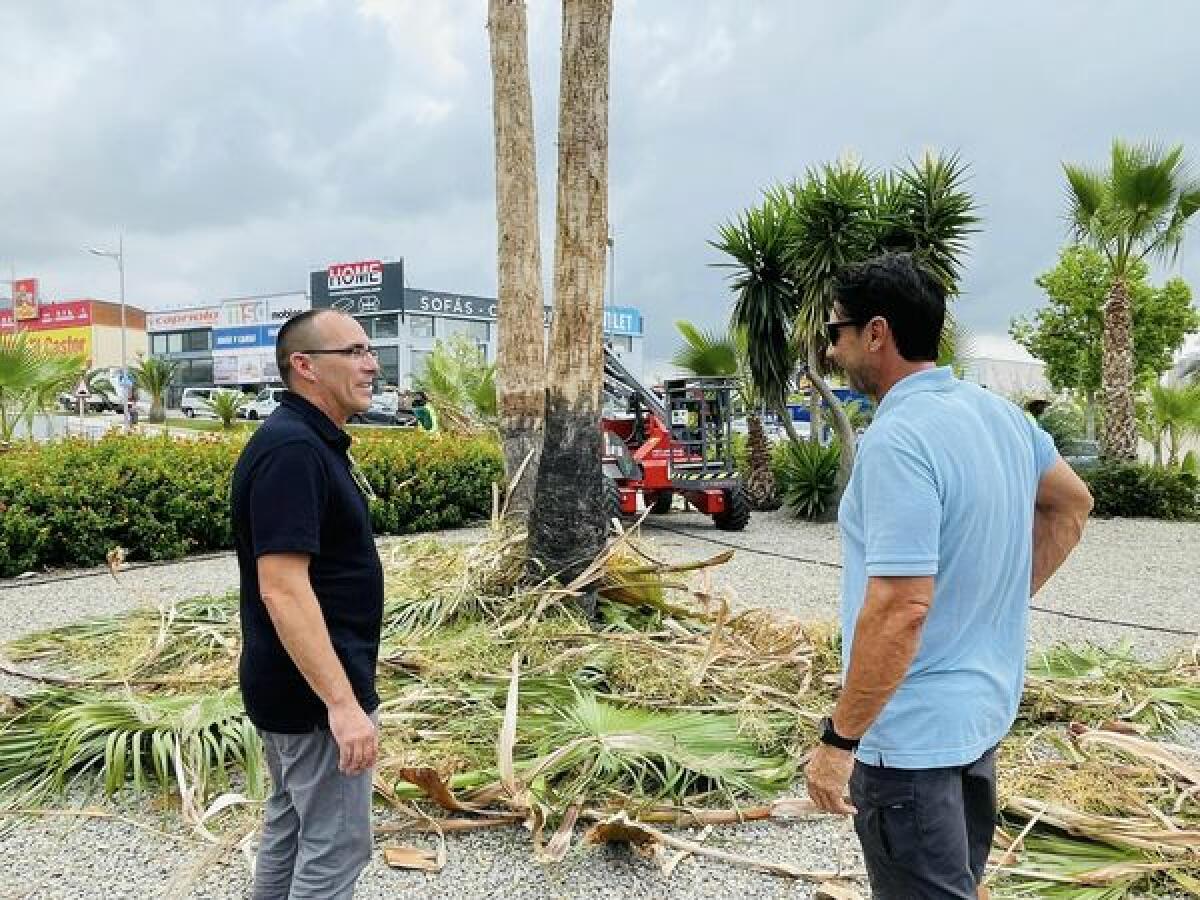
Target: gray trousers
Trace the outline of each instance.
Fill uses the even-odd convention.
[[[257,857],[252,898],[258,900],[348,900],[352,897],[356,880],[372,854],[371,810],[373,769],[351,777],[338,770],[339,750],[328,728],[301,734],[284,734],[260,730],[272,783],[272,791],[266,802],[264,822]]]

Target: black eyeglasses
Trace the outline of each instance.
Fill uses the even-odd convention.
[[[349,347],[326,349],[316,349],[295,351],[309,355],[321,355],[321,354],[346,356],[357,360],[361,360],[369,356],[378,360],[379,352],[377,348],[365,345],[357,344]]]
[[[826,321],[824,325],[828,342],[832,346],[836,345],[838,341],[840,328],[847,326],[863,324],[860,321],[852,319]]]

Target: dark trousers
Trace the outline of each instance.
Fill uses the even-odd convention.
[[[879,900],[975,900],[992,841],[996,812],[994,748],[969,765],[943,768],[910,770],[856,763],[850,783],[850,797],[858,812],[853,821],[862,846],[873,896]]]

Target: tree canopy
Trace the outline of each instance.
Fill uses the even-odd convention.
[[[1049,302],[1030,317],[1016,317],[1009,326],[1012,337],[1034,356],[1046,363],[1046,378],[1054,388],[1096,393],[1102,386],[1103,308],[1115,278],[1110,262],[1096,248],[1076,244],[1062,250],[1057,267],[1035,279],[1047,296]],[[1147,263],[1138,261],[1131,265],[1127,277],[1133,313],[1134,371],[1139,378],[1158,376],[1170,367],[1174,353],[1181,345],[1186,335],[1200,328],[1200,316],[1194,306],[1189,285],[1179,277],[1168,280],[1161,288],[1149,284]]]

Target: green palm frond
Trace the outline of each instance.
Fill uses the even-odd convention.
[[[53,688],[22,700],[18,713],[0,724],[0,788],[23,801],[39,801],[64,791],[77,777],[93,775],[100,777],[109,795],[130,784],[140,794],[154,781],[162,789],[179,788],[178,773],[182,770],[188,789],[201,799],[228,787],[231,773],[243,771],[248,795],[262,796],[264,784],[262,750],[256,730],[245,716],[236,689],[205,695],[154,696],[111,696],[77,689]]]
[[[696,375],[713,376],[726,376],[738,374],[737,348],[731,335],[703,331],[685,320],[676,320],[675,325],[685,342],[676,352],[671,361],[673,365]]]
[[[535,747],[536,758],[528,764],[550,782],[557,780],[556,791],[569,797],[635,794],[648,798],[682,801],[689,794],[713,792],[730,796],[765,796],[787,787],[796,770],[788,755],[764,755],[754,740],[740,733],[736,716],[680,711],[655,711],[621,707],[601,701],[592,692],[579,692],[573,703],[519,720],[521,739]]]
[[[1068,214],[1075,239],[1094,245],[1107,255],[1118,278],[1125,277],[1130,268],[1149,256],[1169,261],[1175,257],[1182,243],[1184,227],[1200,207],[1200,185],[1188,178],[1181,145],[1165,148],[1151,143],[1135,144],[1117,139],[1112,144],[1109,167],[1102,171],[1064,163],[1068,186]]]
[[[488,363],[476,343],[464,335],[455,335],[448,341],[437,341],[422,370],[413,374],[414,388],[424,391],[437,411],[440,424],[444,430],[457,431],[494,426],[497,421],[498,411],[494,365]]]

